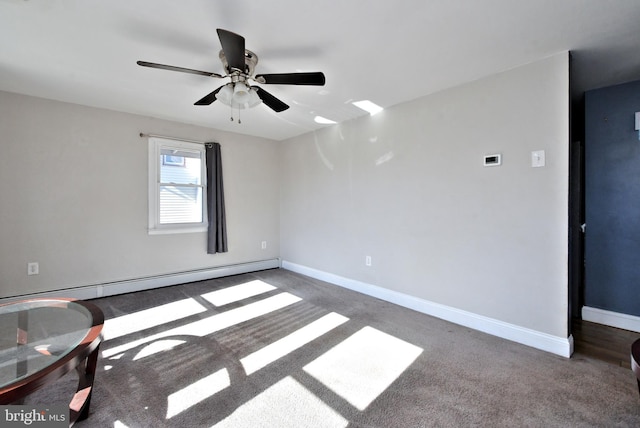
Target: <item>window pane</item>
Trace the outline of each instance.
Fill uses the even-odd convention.
[[[183,157],[200,158],[202,151],[198,150],[192,150],[181,148],[175,148],[161,147],[161,155]]]
[[[161,183],[189,184],[200,185],[201,183],[201,171],[202,161],[198,156],[198,158],[175,155],[161,155],[160,164],[160,179]]]
[[[162,164],[164,165],[179,166],[185,166],[185,157],[181,156],[173,155],[162,155]]]
[[[160,186],[160,224],[185,223],[199,223],[203,221],[202,196],[202,187],[165,186]]]

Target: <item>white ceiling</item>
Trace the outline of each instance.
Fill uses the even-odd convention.
[[[385,108],[564,51],[572,50],[574,70],[574,98],[585,90],[640,79],[640,0],[627,0],[268,0],[0,0],[0,90],[190,123],[228,131],[280,140],[326,126],[313,122],[316,114],[339,122],[366,114],[349,103],[367,98]],[[230,108],[217,101],[210,106],[193,106],[194,102],[229,80],[136,66],[137,59],[224,74],[217,52],[221,49],[215,28],[224,28],[246,37],[246,47],[256,53],[260,60],[255,73],[323,71],[327,81],[325,87],[268,85],[262,86],[292,107],[279,114],[262,105],[242,112],[242,123],[230,122]]]

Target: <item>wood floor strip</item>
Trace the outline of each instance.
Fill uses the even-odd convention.
[[[620,329],[577,319],[572,320],[572,333],[574,340],[574,353],[589,356],[621,367],[630,368],[630,354],[631,344],[636,340],[640,338],[640,333]]]

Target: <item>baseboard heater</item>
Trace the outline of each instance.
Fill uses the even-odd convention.
[[[65,297],[85,300],[157,288],[222,277],[281,267],[279,259],[268,259],[270,260],[257,261],[188,271],[178,272],[125,280],[57,290],[11,297],[0,299],[0,303],[4,303],[31,298],[42,298]]]

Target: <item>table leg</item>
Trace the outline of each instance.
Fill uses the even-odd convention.
[[[631,368],[636,378],[638,384],[639,394],[640,392],[640,339],[639,339],[632,343],[631,348]]]
[[[94,351],[84,361],[80,363],[76,369],[78,373],[79,378],[77,390],[69,406],[70,410],[70,426],[77,421],[86,419],[89,415],[89,410],[96,370],[99,351],[99,344]]]
[[[17,357],[16,374],[18,378],[25,375],[28,369],[27,364],[26,346],[28,342],[28,323],[29,319],[28,315],[28,311],[20,311],[18,314],[18,323],[16,335]]]
[[[17,360],[16,369],[16,378],[20,378],[27,374],[28,370],[28,349],[26,345],[28,344],[28,328],[29,320],[28,311],[18,311],[18,322],[16,334],[16,356]],[[13,403],[16,404],[23,404],[25,398],[22,398]]]

